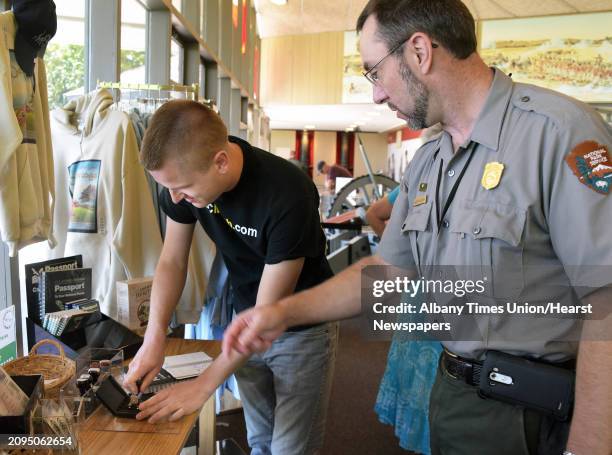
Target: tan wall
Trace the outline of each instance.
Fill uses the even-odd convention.
[[[271,130],[271,145],[270,150],[272,153],[287,159],[289,158],[289,152],[295,149],[295,130]]]
[[[342,102],[342,80],[344,36],[343,32],[329,32],[323,33],[276,37],[262,39],[261,55],[260,100],[262,105],[279,104],[338,104]]]
[[[386,170],[387,155],[388,147],[386,134],[370,133],[359,133],[362,139],[373,172],[378,173]],[[356,137],[355,145],[354,176],[366,175],[367,171],[358,146],[357,138]]]

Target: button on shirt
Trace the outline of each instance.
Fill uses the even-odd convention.
[[[612,133],[596,112],[582,103],[552,91],[525,84],[515,83],[499,70],[495,70],[494,79],[484,106],[469,139],[454,153],[451,136],[446,132],[423,145],[407,168],[401,183],[401,190],[379,247],[379,255],[390,264],[420,272],[425,267],[442,265],[457,266],[474,266],[485,274],[501,264],[512,264],[511,275],[489,273],[492,297],[521,302],[520,297],[539,287],[545,278],[568,284],[565,297],[576,301],[594,289],[612,282],[608,268],[586,268],[581,266],[612,266],[612,196],[598,193],[581,183],[564,160],[575,146],[585,141],[595,141],[610,149]],[[576,357],[577,342],[559,341],[576,329],[576,320],[491,315],[482,317],[486,326],[481,341],[443,341],[444,345],[453,352],[468,358],[482,358],[486,350],[494,349],[516,354],[556,361]],[[502,163],[504,167],[498,186],[487,191],[481,183],[485,165],[492,162]],[[443,209],[458,178],[460,182],[445,214]],[[413,205],[415,198],[424,195],[427,202]],[[589,287],[572,289],[569,285]]]

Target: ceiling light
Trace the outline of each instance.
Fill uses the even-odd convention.
[[[287,0],[270,0],[273,4],[282,6],[287,4]]]

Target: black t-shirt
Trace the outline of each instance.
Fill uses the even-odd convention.
[[[204,208],[198,208],[184,200],[174,205],[167,189],[163,190],[160,200],[163,211],[176,222],[190,224],[199,221],[222,254],[228,269],[230,279],[236,298],[234,306],[237,313],[255,305],[259,285],[264,265],[304,257],[305,262],[296,286],[296,292],[315,286],[333,275],[325,256],[325,237],[321,227],[318,210],[319,195],[312,181],[299,169],[286,160],[257,148],[238,138],[229,135],[229,141],[240,146],[244,159],[244,165],[239,182],[231,191],[224,193],[213,203]]]

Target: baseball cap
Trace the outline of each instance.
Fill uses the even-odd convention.
[[[34,64],[34,60],[39,51],[45,48],[50,40],[56,34],[57,26],[56,8],[53,0],[14,0],[12,8],[17,24],[17,30],[15,38],[15,56],[18,63],[22,70],[29,76],[33,75]]]

